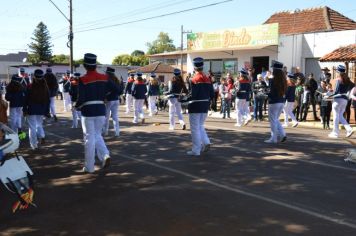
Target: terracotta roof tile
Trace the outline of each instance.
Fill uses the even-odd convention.
[[[154,62],[154,63],[138,68],[132,71],[133,72],[139,71],[143,73],[149,73],[153,72],[158,73],[173,73],[174,67],[170,66],[171,65],[164,64],[160,62]]]
[[[351,62],[356,61],[356,44],[352,44],[344,47],[341,47],[325,55],[322,58],[318,59],[322,62],[347,62],[345,61]]]
[[[356,29],[356,22],[331,9],[328,7],[322,7],[318,8],[305,9],[300,11],[287,11],[276,13],[269,18],[264,24],[275,23],[279,23],[279,34],[293,34],[313,32],[332,31],[348,30],[352,30]]]

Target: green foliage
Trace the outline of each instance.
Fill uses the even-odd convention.
[[[112,62],[113,65],[138,66],[143,66],[148,64],[148,59],[144,54],[142,55],[135,55],[135,51],[136,52],[140,50],[135,50],[131,55],[127,54],[123,54],[116,56]]]
[[[132,56],[142,56],[146,54],[142,51],[140,50],[136,50],[132,52],[131,55]]]
[[[176,49],[176,48],[173,43],[173,40],[169,37],[168,33],[160,32],[157,38],[157,39],[150,43],[147,43],[148,50],[147,54],[151,55],[154,54],[166,52],[175,51]]]
[[[52,49],[53,45],[51,43],[51,37],[46,25],[42,22],[40,22],[37,26],[35,30],[34,29],[33,37],[31,37],[32,42],[28,45],[30,49],[31,54],[33,54],[33,56],[29,57],[29,61],[33,63],[38,63],[42,61],[45,61],[50,62],[52,58]]]
[[[68,64],[70,59],[69,55],[59,54],[61,55],[53,55],[51,59],[51,62],[60,64],[64,64],[66,63]]]

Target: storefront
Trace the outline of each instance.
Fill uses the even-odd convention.
[[[210,69],[214,74],[224,74],[228,73],[236,74],[242,68],[255,68],[257,74],[262,71],[262,67],[268,68],[272,60],[278,59],[278,42],[279,38],[278,31],[278,24],[274,24],[268,24],[257,26],[238,28],[240,29],[224,30],[215,32],[199,33],[192,33],[187,35],[187,46],[188,50],[187,61],[187,68],[188,72],[193,71],[192,63],[192,59],[199,56],[205,58],[205,65],[204,69],[207,73]]]

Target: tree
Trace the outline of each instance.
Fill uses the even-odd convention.
[[[144,51],[138,50],[136,50],[132,52],[131,55],[132,56],[141,56],[145,55]]]
[[[168,33],[160,32],[156,40],[155,40],[151,43],[147,43],[146,45],[148,46],[148,50],[147,54],[152,55],[150,54],[155,54],[160,53],[174,51],[176,50],[176,48],[173,43],[173,40],[169,38],[169,37]]]
[[[34,60],[30,62],[37,63],[38,63],[42,61],[46,61],[50,62],[52,57],[52,48],[53,46],[50,41],[51,39],[50,34],[48,30],[46,25],[42,22],[40,22],[37,26],[35,30],[34,29],[33,37],[31,37],[32,42],[28,45],[33,56],[29,57],[29,59]]]
[[[53,55],[51,59],[51,62],[61,64],[68,64],[69,62],[69,55],[59,54],[61,55]]]
[[[148,64],[148,57],[143,54],[145,53],[139,50],[135,50],[135,51],[130,54],[132,55],[126,54],[122,54],[115,57],[112,62],[113,65],[138,66],[143,66]]]

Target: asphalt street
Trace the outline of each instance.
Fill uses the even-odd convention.
[[[0,235],[158,235],[167,236],[196,235],[356,235],[356,187],[356,165],[344,163],[347,150],[353,148],[352,144],[344,138],[332,139],[327,138],[328,131],[300,126],[286,129],[288,138],[286,143],[268,144],[262,142],[269,137],[269,125],[267,121],[250,124],[240,128],[234,127],[235,120],[208,117],[206,127],[212,143],[211,150],[199,157],[186,156],[186,151],[190,150],[191,144],[188,116],[184,115],[188,130],[180,130],[177,122],[175,131],[168,131],[168,112],[161,112],[152,118],[146,117],[146,124],[132,125],[132,116],[124,114],[122,106],[120,113],[121,136],[115,138],[112,131],[105,139],[111,153],[112,161],[108,169],[102,170],[98,168],[94,174],[81,174],[84,156],[81,129],[71,129],[70,113],[59,113],[59,122],[45,122],[46,142],[38,151],[31,151],[27,140],[23,143],[19,152],[23,155],[35,174],[35,202],[38,207],[15,213],[11,213],[11,205],[17,199],[1,185],[0,190]]]

